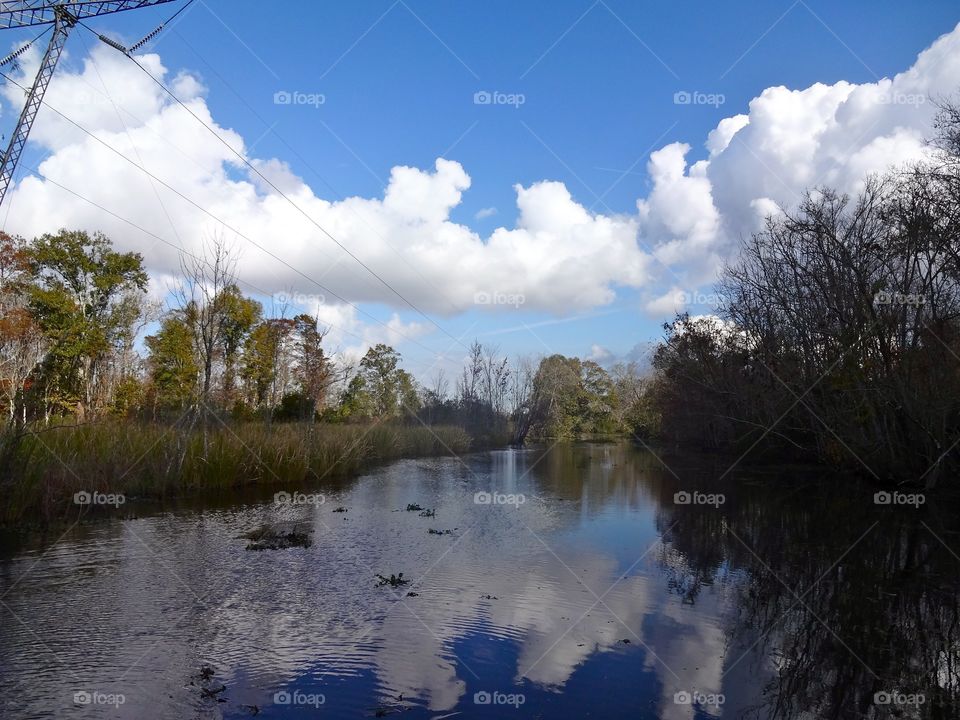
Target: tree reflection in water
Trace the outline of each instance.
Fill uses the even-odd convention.
[[[812,481],[797,472],[771,483],[730,482],[723,490],[727,501],[719,508],[673,504],[668,481],[664,483],[659,524],[666,542],[660,558],[668,587],[686,603],[695,604],[702,587],[735,578],[735,610],[730,620],[725,675],[740,663],[765,662],[771,666],[751,669],[773,677],[747,715],[760,718],[957,718],[960,714],[960,623],[958,604],[960,559],[941,541],[957,537],[956,513],[931,501],[924,507],[875,505],[872,489],[838,478]]]

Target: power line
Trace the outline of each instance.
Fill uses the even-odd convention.
[[[127,57],[156,84],[175,101],[246,166],[282,197],[311,223],[381,283],[411,308],[443,333],[463,347],[467,348],[462,342],[416,306],[322,226],[298,204],[282,191],[251,162],[228,143],[202,119],[198,116],[171,90],[160,80],[153,75],[133,57],[109,42],[107,44],[119,50]],[[84,28],[100,38],[94,30],[82,22]]]
[[[276,137],[285,148],[290,152],[318,179],[340,200],[345,200],[344,196],[318,171],[274,128],[274,124],[270,124],[217,69],[206,60],[200,52],[179,33],[174,31],[183,43],[229,91],[267,128],[266,132]],[[372,232],[405,264],[415,272],[439,294],[443,297],[453,311],[461,310],[436,284],[422,273],[418,267],[410,262],[394,245],[390,243],[354,209],[351,204],[345,205]]]
[[[136,155],[138,162],[145,167],[145,164],[139,150],[134,143],[133,139],[118,107],[111,96],[91,50],[89,45],[85,42],[90,58],[91,63],[103,88],[110,103],[113,108],[133,151]],[[173,220],[164,203],[156,186],[151,179],[150,184],[151,188],[178,242],[182,243],[182,240]]]
[[[25,52],[41,38],[53,29],[52,24],[31,40],[6,56],[0,62],[0,66],[4,65],[16,59]]]
[[[142,166],[138,164],[44,100],[43,105],[125,161],[149,176],[197,209],[210,217],[224,227],[253,245],[269,256],[345,304],[351,307],[385,328],[389,332],[394,333],[425,350],[435,356],[440,354],[399,330],[390,326],[345,298],[336,293],[288,263],[280,257],[235,228]],[[0,70],[0,76],[22,89],[25,87]]]
[[[171,247],[197,261],[202,261],[202,259],[184,248],[128,219],[112,211],[93,200],[67,187],[46,175],[37,168],[25,165],[25,169],[29,170],[45,181],[55,186],[107,214],[149,236]],[[271,293],[250,282],[237,277],[237,281],[265,297],[270,297]],[[363,341],[363,337],[351,331],[328,322],[324,322],[323,324],[342,333],[353,336]]]

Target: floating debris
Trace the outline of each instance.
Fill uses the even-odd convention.
[[[344,513],[348,512],[348,508],[341,506],[336,507],[332,512],[337,513]]]
[[[201,695],[206,698],[214,698],[218,695],[226,690],[226,686],[221,684],[218,686],[207,688],[201,688]]]
[[[238,537],[250,540],[245,549],[254,551],[284,549],[295,547],[310,547],[312,540],[310,536],[310,531],[297,528],[282,528],[266,524]]]
[[[390,585],[392,587],[397,587],[408,584],[409,581],[403,578],[403,574],[402,572],[395,575],[391,574],[388,578],[382,575],[378,574],[376,576],[379,580],[378,586]]]
[[[418,514],[421,517],[435,517],[435,511],[434,509],[430,509],[428,510],[424,510]]]
[[[208,665],[203,665],[197,675],[190,681],[190,685],[197,686],[195,680],[199,680],[201,697],[208,700],[215,700],[218,702],[226,702],[226,699],[217,696],[226,691],[226,686],[221,683],[211,684],[215,673],[214,669]]]
[[[430,528],[428,530],[428,534],[437,535],[451,535],[453,531],[449,530],[441,530]]]
[[[409,503],[406,507],[406,511],[411,512],[418,511],[422,511],[423,509],[419,504],[413,503]]]
[[[496,596],[495,596],[488,594],[481,595],[482,600],[483,599],[490,600],[495,600],[500,599]]]

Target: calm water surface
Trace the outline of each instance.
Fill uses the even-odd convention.
[[[126,505],[137,517],[74,526],[65,535],[6,543],[0,565],[0,718],[346,718],[392,716],[411,718],[960,718],[960,564],[956,514],[935,503],[876,505],[872,489],[798,470],[723,474],[729,463],[692,456],[661,456],[624,443],[566,445],[399,462],[351,481],[197,500],[178,508]],[[254,552],[238,536],[266,522],[310,529],[310,547]],[[272,495],[277,491],[324,494],[323,504],[276,505]],[[376,576],[401,572],[409,585],[378,587]],[[405,510],[410,502],[435,511],[434,518]],[[483,503],[494,492],[523,503]],[[688,504],[674,502],[676,492],[696,493]]]

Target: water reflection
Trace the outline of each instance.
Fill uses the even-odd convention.
[[[716,484],[726,468],[720,460],[665,456],[663,460],[628,444],[583,444],[399,463],[344,485],[293,489],[326,493],[325,505],[277,507],[254,496],[181,508],[125,521],[76,528],[58,541],[10,549],[1,566],[0,717],[353,717],[404,710],[407,717],[625,717],[683,719],[712,717],[809,718],[951,717],[958,698],[957,559],[945,545],[957,539],[951,515],[932,503],[919,510],[874,505],[869,489],[781,469],[773,479],[747,475]],[[310,524],[311,547],[249,553],[238,536],[259,524],[283,519]],[[675,492],[696,490],[725,496],[722,505],[675,504]],[[495,492],[525,498],[521,504],[476,504],[476,492]],[[374,575],[400,572],[415,582],[399,588],[376,587]],[[436,509],[435,518],[404,510],[409,502]],[[76,704],[75,692],[90,692],[90,704]]]

